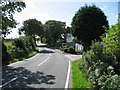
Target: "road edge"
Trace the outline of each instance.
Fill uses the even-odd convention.
[[[65,88],[68,88],[69,84],[70,75],[71,67],[71,61],[69,59],[69,63],[67,75],[65,86]]]

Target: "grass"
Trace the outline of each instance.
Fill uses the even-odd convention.
[[[34,51],[30,53],[26,58],[29,58],[33,56],[38,52]]]
[[[91,86],[86,77],[86,73],[79,69],[79,63],[82,63],[83,61],[83,59],[78,59],[80,60],[73,61],[72,64],[72,88],[90,88],[91,90]]]

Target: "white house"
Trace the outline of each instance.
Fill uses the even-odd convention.
[[[66,42],[67,46],[75,46],[75,42],[73,42],[74,37],[73,36],[73,35],[68,33],[66,38]]]
[[[80,44],[76,43],[75,46],[75,51],[77,52],[83,50],[83,46]]]
[[[83,46],[81,44],[75,43],[73,40],[76,38],[72,36],[74,35],[68,33],[66,39],[66,44],[69,46],[74,46],[75,48],[76,53],[77,52],[81,50],[83,50]]]

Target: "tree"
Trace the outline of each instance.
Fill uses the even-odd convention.
[[[106,52],[107,53],[111,54],[109,55],[115,57],[113,59],[115,63],[116,61],[117,66],[116,64],[116,70],[118,70],[120,74],[120,22],[118,22],[118,23],[114,25],[108,30],[106,30],[107,34],[107,38],[105,38],[103,34],[102,39],[105,44],[105,49],[104,49]],[[114,64],[113,62],[112,64]]]
[[[13,28],[15,28],[17,24],[16,20],[13,18],[13,14],[16,12],[21,12],[23,8],[24,9],[26,7],[25,3],[21,1],[20,2],[16,1],[17,2],[13,1],[14,2],[7,0],[2,0],[1,4],[2,12],[2,33],[5,37],[7,33],[8,35],[10,33],[10,29]]]
[[[21,1],[20,2],[16,1],[17,2],[13,1],[13,2],[9,0],[2,0],[0,7],[1,8],[0,13],[0,17],[3,17],[1,18],[0,19],[0,30],[2,27],[2,34],[4,37],[8,34],[10,33],[11,28],[15,28],[17,24],[16,20],[13,18],[13,14],[16,12],[21,12],[23,8],[24,9],[26,7],[25,3]],[[2,51],[2,56],[3,64],[8,64],[8,62],[12,59],[10,54],[8,53],[7,48],[2,40],[2,48],[3,46]]]
[[[90,6],[88,6],[86,5],[82,7],[78,10],[73,18],[71,25],[72,25],[72,34],[75,36],[77,36],[77,39],[81,41],[84,47],[84,49],[85,51],[91,48],[90,47],[90,46],[92,42],[92,40],[100,40],[100,36],[104,33],[105,33],[105,31],[103,27],[104,26],[108,28],[109,28],[109,27],[108,23],[107,18],[102,10],[94,5]]]
[[[28,36],[32,36],[34,39],[35,35],[41,36],[42,37],[44,33],[44,31],[43,26],[41,22],[35,19],[29,19],[23,22],[23,26],[20,28],[19,29],[19,34],[23,34],[22,33]]]
[[[47,43],[51,46],[55,46],[55,42],[56,43],[59,38],[60,40],[61,35],[65,30],[65,26],[66,26],[65,22],[58,21],[52,20],[50,20],[46,22],[44,26],[45,36],[47,40]]]

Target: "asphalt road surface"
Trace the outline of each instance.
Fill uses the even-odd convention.
[[[16,88],[20,88],[22,90],[21,88],[32,88],[37,89],[37,88],[41,89],[48,88],[72,88],[71,79],[71,60],[80,58],[82,56],[72,56],[63,54],[61,51],[55,49],[45,48],[47,47],[42,48],[41,46],[40,51],[40,52],[31,58],[21,61],[8,65],[4,67],[3,66],[2,73],[2,85],[0,87],[4,88],[2,89]]]

